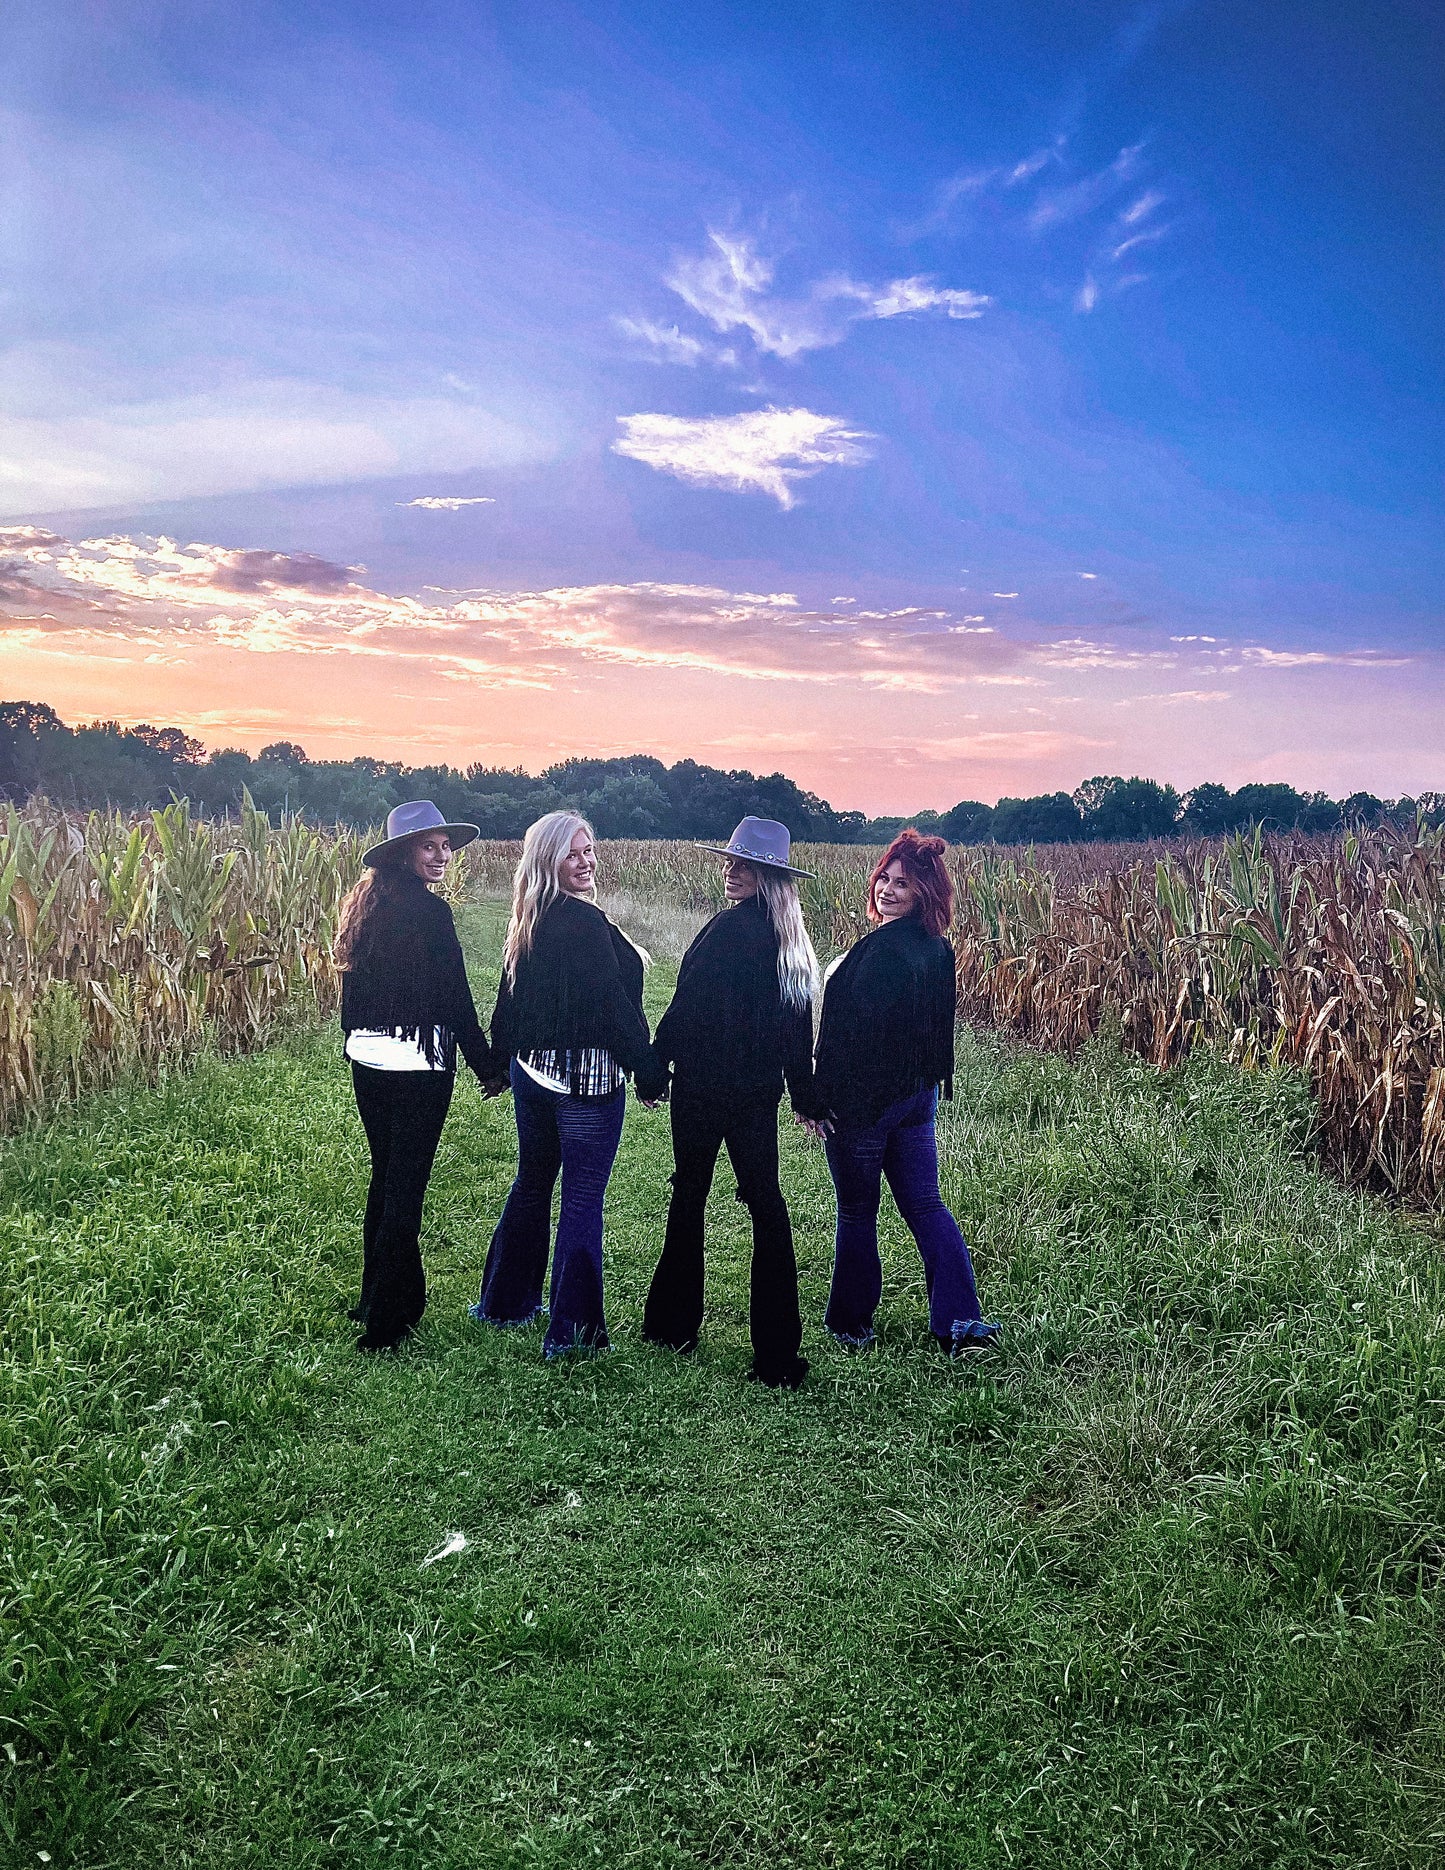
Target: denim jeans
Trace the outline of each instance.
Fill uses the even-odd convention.
[[[482,1283],[478,1312],[489,1322],[502,1325],[524,1324],[540,1314],[551,1227],[552,1195],[560,1169],[562,1186],[551,1281],[548,1326],[542,1349],[549,1356],[574,1348],[606,1349],[609,1343],[603,1311],[603,1203],[622,1132],[625,1107],[625,1087],[605,1097],[581,1097],[553,1092],[540,1085],[513,1060],[511,1078],[519,1150],[518,1171],[491,1243]]]
[[[675,1166],[663,1252],[650,1285],[642,1332],[648,1340],[681,1350],[691,1350],[697,1343],[704,1311],[704,1215],[719,1150],[725,1145],[737,1180],[737,1199],[748,1207],[752,1222],[753,1245],[750,1275],[750,1328],[756,1378],[779,1387],[796,1387],[808,1369],[800,1355],[801,1329],[796,1262],[789,1214],[779,1185],[778,1096],[765,1096],[725,1106],[674,1091],[670,1107]]]
[[[871,1126],[837,1126],[825,1150],[838,1204],[834,1270],[825,1321],[828,1331],[844,1342],[862,1346],[873,1340],[873,1317],[883,1287],[877,1230],[882,1178],[886,1177],[900,1213],[915,1237],[924,1266],[932,1332],[947,1344],[972,1335],[966,1328],[981,1318],[969,1252],[960,1228],[939,1193],[935,1122],[937,1091],[931,1085],[894,1104]]]
[[[420,1320],[427,1300],[419,1237],[427,1184],[454,1088],[453,1072],[387,1071],[352,1063],[353,1086],[373,1165],[363,1224],[364,1257],[361,1293],[357,1310],[372,1344],[384,1345],[399,1342]]]

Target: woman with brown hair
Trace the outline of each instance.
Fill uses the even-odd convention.
[[[490,1078],[493,1057],[477,1018],[450,907],[429,887],[441,881],[454,850],[478,835],[477,826],[447,823],[433,802],[421,800],[399,806],[388,816],[386,838],[364,854],[365,873],[343,903],[335,951],[342,974],[341,1020],[357,1104],[372,1159],[364,1222],[364,1264],[360,1299],[349,1315],[366,1327],[356,1348],[369,1352],[391,1350],[414,1331],[426,1304],[426,1289],[419,1242],[426,1187],[454,1087],[457,1049],[480,1078]]]
[[[873,1320],[882,1285],[877,1229],[882,1180],[885,1176],[923,1257],[932,1335],[950,1356],[962,1346],[983,1343],[997,1335],[1001,1326],[982,1321],[968,1245],[939,1192],[935,1120],[940,1084],[951,1099],[956,986],[954,951],[944,935],[952,920],[953,890],[943,859],[944,841],[907,828],[890,845],[869,877],[867,916],[876,925],[829,971],[815,1061],[814,1106],[825,1115],[815,1127],[824,1137],[838,1204],[834,1270],[825,1323],[833,1337],[850,1348],[867,1349],[875,1340]]]

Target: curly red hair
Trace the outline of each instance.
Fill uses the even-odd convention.
[[[877,882],[891,863],[899,861],[918,892],[918,902],[914,912],[931,935],[943,936],[953,920],[954,895],[952,882],[944,863],[945,840],[938,836],[920,834],[914,827],[907,827],[898,834],[879,859],[869,876],[866,911],[870,921],[880,921],[875,902]]]

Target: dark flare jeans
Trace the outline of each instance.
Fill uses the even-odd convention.
[[[794,1387],[808,1369],[799,1354],[801,1332],[796,1261],[789,1214],[780,1188],[777,1123],[779,1096],[766,1096],[723,1105],[673,1090],[671,1120],[675,1167],[663,1252],[652,1281],[645,1308],[643,1332],[648,1340],[679,1350],[691,1350],[698,1341],[704,1306],[704,1226],[706,1205],[719,1151],[725,1145],[737,1180],[737,1199],[749,1207],[753,1236],[750,1284],[750,1324],[755,1376],[768,1385]]]
[[[547,1267],[553,1191],[560,1171],[562,1187],[551,1279],[548,1324],[542,1349],[549,1358],[569,1349],[607,1349],[609,1342],[603,1310],[603,1212],[605,1192],[621,1138],[625,1107],[625,1087],[605,1097],[581,1097],[553,1092],[538,1084],[513,1060],[511,1082],[518,1137],[518,1171],[489,1249],[479,1301],[480,1316],[495,1325],[524,1325],[541,1313],[543,1283]]]
[[[364,1263],[358,1311],[372,1345],[399,1343],[419,1322],[426,1304],[426,1288],[419,1241],[426,1188],[454,1088],[454,1073],[437,1071],[390,1072],[352,1063],[352,1077],[356,1101],[370,1151],[372,1167],[363,1227]]]
[[[917,1242],[924,1268],[932,1333],[947,1345],[972,1335],[964,1328],[981,1319],[969,1250],[958,1225],[939,1193],[935,1121],[938,1091],[931,1085],[894,1104],[871,1126],[837,1124],[825,1147],[837,1198],[835,1262],[825,1322],[828,1330],[845,1343],[863,1347],[874,1339],[873,1318],[883,1287],[877,1228],[882,1179],[886,1177],[900,1213]]]

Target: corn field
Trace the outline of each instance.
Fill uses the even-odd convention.
[[[956,888],[960,1016],[1068,1053],[1102,1033],[1165,1069],[1206,1043],[1247,1069],[1279,1064],[1306,1071],[1317,1099],[1321,1150],[1343,1176],[1438,1206],[1445,1202],[1445,833],[1422,825],[1321,839],[1254,834],[1214,843],[1050,848],[1009,854],[988,846],[949,852]],[[80,821],[38,804],[0,817],[0,1125],[139,1072],[151,1078],[203,1048],[252,1050],[287,1026],[325,1018],[339,997],[331,947],[337,909],[368,840],[288,822],[278,829],[247,805],[238,822],[206,823],[178,803],[136,820],[98,814]],[[691,844],[619,841],[601,846],[598,882],[605,902],[677,911],[679,929],[723,906],[721,864]],[[798,861],[817,874],[803,885],[805,911],[821,952],[838,952],[865,931],[864,882],[876,852],[857,846],[798,846]],[[520,845],[481,840],[465,848],[446,885],[450,897],[506,895]]]
[[[957,935],[961,1013],[1041,1045],[1070,1052],[1100,1031],[1117,1030],[1124,1045],[1162,1069],[1176,1063],[1196,1044],[1213,1044],[1245,1068],[1280,1064],[1305,1070],[1316,1098],[1322,1152],[1343,1176],[1437,1204],[1445,1197],[1445,853],[1442,832],[1422,827],[1321,841],[1252,835],[1192,849],[1064,888],[1045,870],[970,854],[959,866],[962,901]]]
[[[247,803],[238,822],[200,821],[180,802],[135,819],[100,813],[80,820],[39,804],[0,815],[0,1126],[136,1075],[152,1080],[206,1048],[232,1053],[261,1047],[287,1026],[319,1019],[335,1008],[340,988],[330,948],[340,899],[359,869],[363,840],[353,835],[329,836],[293,820],[277,830]]]

